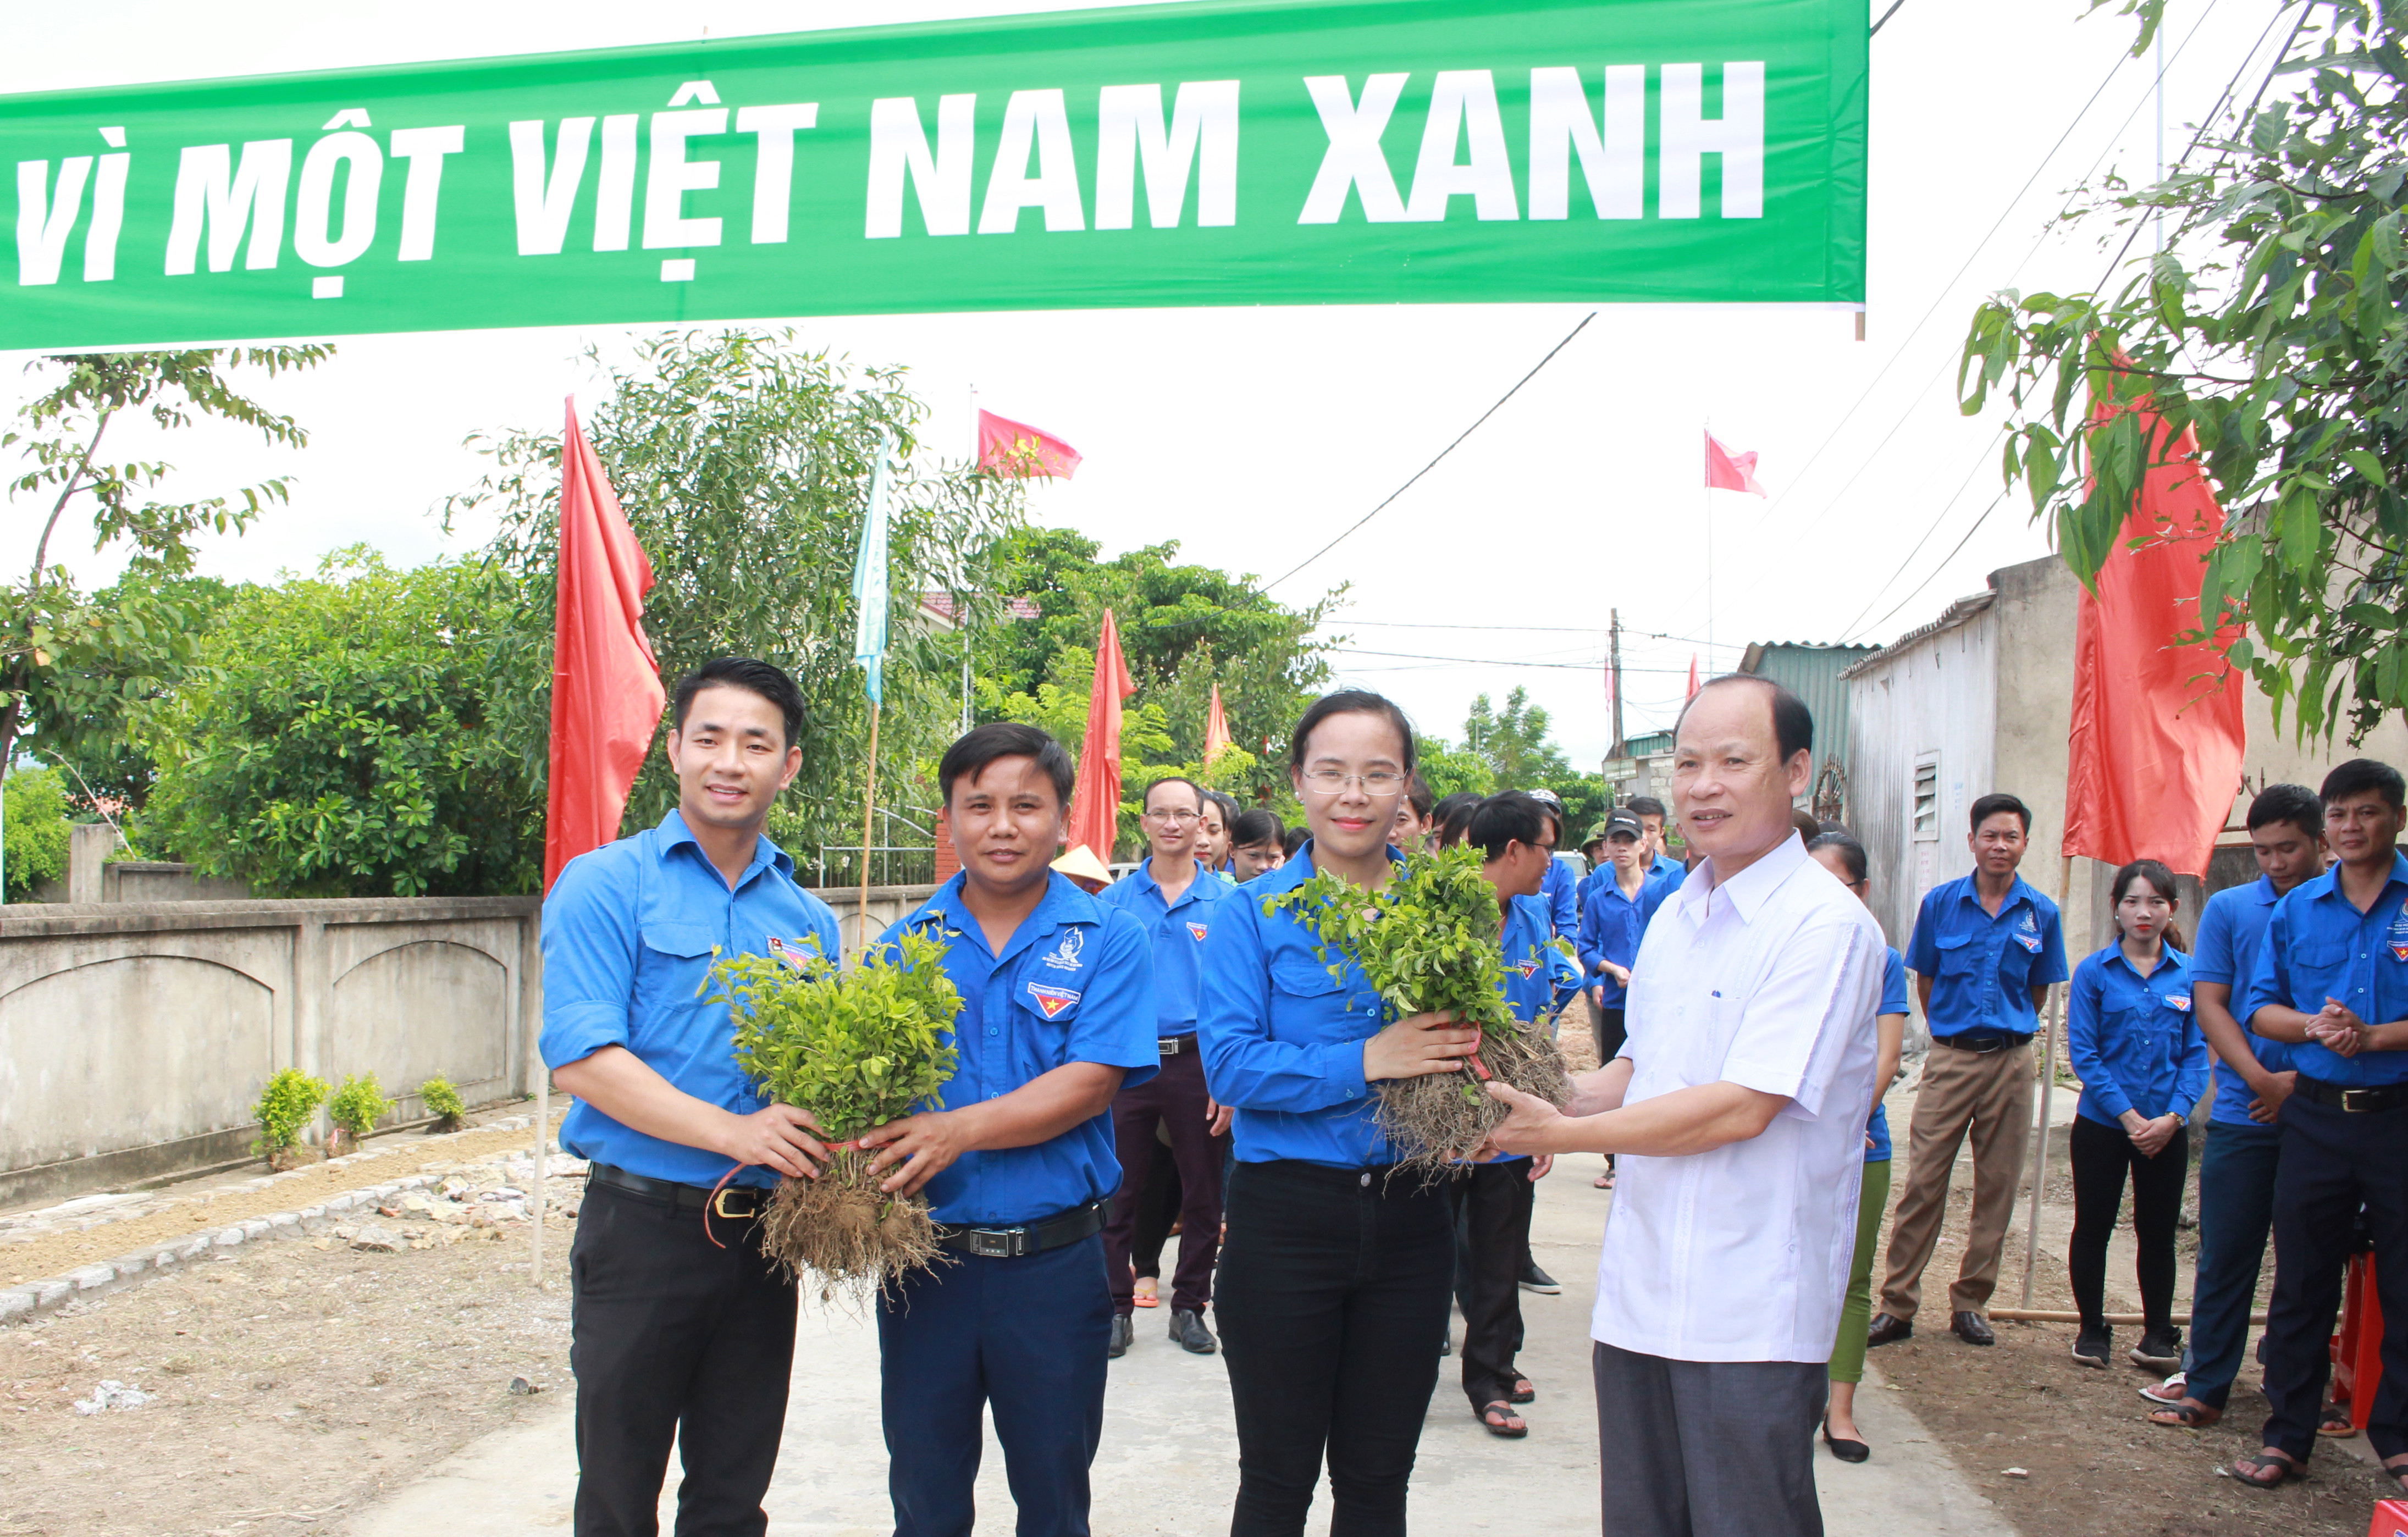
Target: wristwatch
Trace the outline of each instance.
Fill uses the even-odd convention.
[[[2186,1128],[2186,1116],[2182,1111],[2172,1111],[2169,1112],[2177,1122],[2178,1129]]]

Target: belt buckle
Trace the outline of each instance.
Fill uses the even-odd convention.
[[[2372,1097],[2376,1091],[2364,1087],[2344,1087],[2340,1094],[2340,1108],[2345,1113],[2358,1113],[2373,1110],[2373,1105],[2362,1105],[2358,1102],[2360,1097]]]
[[[759,1214],[758,1191],[723,1187],[713,1194],[710,1206],[714,1215],[732,1220],[752,1219]],[[742,1211],[730,1211],[725,1203],[729,1197],[738,1195],[751,1197],[753,1204]]]
[[[1179,1055],[1182,1048],[1181,1039],[1177,1037],[1158,1038],[1158,1055],[1166,1056]]]
[[[973,1228],[968,1234],[970,1252],[974,1257],[1009,1258],[1018,1257],[1017,1241],[1025,1235],[1025,1229],[997,1229]]]

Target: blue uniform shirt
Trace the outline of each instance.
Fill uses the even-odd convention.
[[[1686,867],[1667,853],[1658,853],[1652,860],[1647,871],[1650,882],[1659,882],[1665,884],[1667,893],[1680,889],[1685,879]]]
[[[1592,985],[1602,988],[1602,1008],[1620,1009],[1627,1003],[1627,986],[1604,971],[1602,962],[1610,961],[1628,969],[1635,959],[1642,935],[1656,910],[1679,888],[1667,881],[1643,878],[1635,897],[1623,894],[1612,867],[1601,867],[1591,883],[1578,929],[1577,948],[1581,964]]]
[[[953,1033],[960,1062],[941,1093],[941,1109],[998,1099],[1068,1062],[1090,1062],[1126,1070],[1124,1085],[1142,1082],[1159,1070],[1150,947],[1139,924],[1055,872],[1039,902],[996,955],[961,898],[965,876],[958,874],[880,938],[884,945],[908,929],[936,939],[946,946],[943,967],[965,1000]],[[1111,1195],[1121,1183],[1108,1108],[1087,1121],[1035,1146],[971,1152],[937,1176],[923,1189],[937,1221],[955,1225],[1008,1226],[1039,1220]]]
[[[1539,896],[1545,907],[1553,934],[1570,941],[1575,937],[1579,922],[1579,908],[1576,888],[1580,878],[1572,874],[1568,861],[1551,855],[1541,882]]]
[[[2187,1115],[2206,1087],[2210,1057],[2207,1043],[2195,1017],[2191,991],[2194,978],[2188,956],[2168,945],[2157,965],[2144,980],[2132,967],[2117,943],[2100,950],[2081,962],[2072,979],[2068,1017],[2069,1061],[2085,1086],[2076,1113],[2097,1123],[2114,1126],[2128,1108],[2150,1119],[2173,1112]]]
[[[2191,958],[2191,980],[2195,984],[2221,984],[2232,989],[2229,1002],[2258,1063],[2272,1073],[2292,1069],[2291,1045],[2251,1033],[2240,1009],[2277,895],[2270,878],[2261,875],[2255,883],[2216,892],[2204,905]],[[2255,1096],[2238,1071],[2219,1064],[2212,1073],[2216,1089],[2210,1114],[2211,1124],[2251,1126],[2249,1107]]]
[[[2388,882],[2368,912],[2361,914],[2340,891],[2338,866],[2293,889],[2275,903],[2253,971],[2243,1011],[2234,1011],[2244,1023],[2266,1003],[2283,1004],[2313,1015],[2331,998],[2349,1007],[2369,1026],[2408,1019],[2408,856],[2395,852]],[[2290,1066],[2307,1077],[2340,1085],[2375,1085],[2408,1081],[2408,1050],[2365,1051],[2347,1058],[2313,1041],[2290,1046]]]
[[[1515,898],[1509,904],[1499,941],[1505,969],[1501,989],[1511,1014],[1526,1025],[1540,1022],[1554,1013],[1556,998],[1577,987],[1580,978],[1575,964],[1552,943],[1545,906],[1540,898]],[[1528,1155],[1517,1155],[1495,1160],[1500,1162],[1528,1162]]]
[[[1970,875],[1939,885],[1923,898],[1905,962],[1914,972],[1933,980],[1927,1021],[1934,1037],[1948,1037],[1977,1028],[2028,1036],[2037,1029],[2029,989],[2066,980],[2068,975],[2057,905],[2017,876],[1995,918],[1982,907],[1975,891],[1975,876]]]
[[[1895,947],[1886,947],[1886,959],[1880,999],[1876,1011],[1877,1016],[1910,1013],[1906,969],[1902,955]],[[1876,1085],[1873,1107],[1868,1125],[1869,1144],[1864,1161],[1868,1163],[1890,1161],[1893,1156],[1893,1146],[1883,1097],[1890,1086],[1887,1083]]]
[[[1150,937],[1153,962],[1156,1031],[1160,1039],[1195,1033],[1202,951],[1218,904],[1235,891],[1233,883],[1197,864],[1197,874],[1175,902],[1166,902],[1148,858],[1120,881],[1105,887],[1096,899],[1128,913]]]
[[[1376,1096],[1363,1075],[1364,1042],[1387,1024],[1383,1004],[1359,968],[1334,948],[1326,964],[1316,954],[1317,940],[1290,909],[1266,915],[1265,903],[1292,890],[1316,873],[1310,840],[1289,862],[1249,882],[1217,913],[1206,948],[1197,1030],[1211,1091],[1217,1103],[1236,1107],[1232,1128],[1237,1160],[1250,1162],[1293,1159],[1354,1170],[1395,1164],[1401,1155],[1375,1125]],[[1342,976],[1332,976],[1330,964],[1342,964]]]
[[[791,857],[766,838],[759,839],[752,859],[732,890],[674,810],[658,826],[579,856],[565,867],[542,906],[544,1014],[539,1049],[550,1069],[581,1060],[607,1046],[623,1046],[681,1091],[738,1114],[751,1114],[767,1103],[736,1064],[730,1009],[702,997],[715,955],[776,955],[770,947],[836,958],[840,949],[832,909],[795,883]],[[569,1153],[651,1178],[709,1187],[727,1173],[731,1161],[719,1154],[658,1139],[628,1128],[580,1099],[565,1117],[560,1143]],[[780,1178],[773,1169],[743,1168],[732,1183],[767,1188]]]

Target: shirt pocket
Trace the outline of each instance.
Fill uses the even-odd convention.
[[[2346,940],[2313,941],[2303,941],[2294,943],[2286,958],[2292,995],[2291,1005],[2301,1012],[2313,1013],[2321,1009],[2328,996],[2347,1001],[2347,980],[2352,942]]]
[[[1938,977],[1952,980],[1967,980],[1972,977],[1981,955],[1981,949],[1972,942],[1975,936],[1970,933],[1942,934],[1934,941],[1938,955]]]
[[[1068,1043],[1083,1000],[1082,978],[1069,977],[1042,967],[1016,974],[1012,982],[1011,1006],[1000,1019],[990,1017],[987,1024],[1002,1027],[1009,1035],[999,1058],[1010,1062],[1020,1084],[1063,1065],[1068,1058]]]
[[[1309,950],[1290,951],[1275,951],[1267,961],[1270,987],[1268,1032],[1272,1040],[1306,1043],[1347,1039],[1354,1034],[1369,1035],[1379,1027],[1376,1017],[1365,1020],[1369,1028],[1348,1031],[1348,999],[1340,978]]]
[[[662,920],[644,923],[640,928],[641,944],[636,990],[637,1027],[640,1031],[647,1017],[681,1019],[702,1008],[703,995],[713,990],[710,984],[716,940],[710,928],[700,925]]]

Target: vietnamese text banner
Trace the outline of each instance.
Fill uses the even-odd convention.
[[[1867,0],[1310,0],[1197,3],[0,99],[0,172],[15,194],[14,238],[0,264],[0,349],[40,349],[482,327],[895,312],[1212,305],[1539,301],[1861,304],[1865,256]]]

